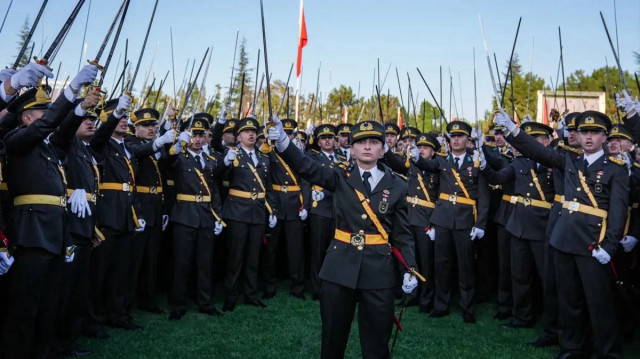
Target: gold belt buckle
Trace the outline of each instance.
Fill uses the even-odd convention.
[[[123,191],[128,192],[130,191],[130,185],[127,183],[123,183],[122,185]]]
[[[512,204],[516,204],[517,202],[517,197],[515,196],[510,196],[509,202]]]
[[[90,193],[89,196],[90,203],[91,202],[95,204],[97,201],[97,195],[95,193]]]
[[[286,185],[282,185],[281,188],[282,192],[284,193],[288,193],[288,186]]]
[[[360,229],[359,233],[352,233],[351,236],[350,242],[352,246],[354,246],[358,248],[358,250],[363,250],[365,243],[365,238],[364,231]]]
[[[529,198],[523,198],[523,203],[526,208],[528,206],[531,205],[531,199]]]
[[[419,203],[419,200],[417,196],[414,196],[411,200],[411,202],[414,206]]]
[[[448,200],[451,202],[455,205],[457,201],[457,195],[455,194],[450,194]]]
[[[574,201],[570,201],[568,205],[568,209],[570,213],[573,212],[578,212],[579,210],[580,205],[579,203]]]
[[[256,200],[258,197],[258,193],[256,192],[252,192],[251,194],[251,198],[252,200]]]
[[[60,199],[60,206],[65,207],[67,206],[67,197],[65,196],[61,196]]]
[[[199,203],[203,202],[203,196],[201,195],[195,195],[195,202]]]
[[[149,188],[149,193],[152,194],[157,194],[157,188],[156,186],[152,186],[150,187]]]

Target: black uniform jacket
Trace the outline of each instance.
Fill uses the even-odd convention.
[[[587,187],[596,200],[598,208],[608,212],[605,236],[601,246],[613,257],[622,235],[627,215],[629,198],[629,178],[627,168],[622,161],[613,159],[604,154],[587,168],[584,163],[584,154],[576,157],[568,153],[562,154],[543,146],[530,136],[521,131],[517,136],[509,135],[507,139],[511,144],[523,153],[527,152],[530,156],[540,163],[557,169],[564,172],[564,190],[565,200],[591,206],[593,205],[579,178],[578,170],[584,174]],[[572,211],[568,208],[563,208],[551,235],[550,243],[553,247],[566,253],[585,256],[591,256],[590,246],[599,241],[601,229],[604,224],[602,218],[577,211]]]
[[[406,183],[392,172],[388,167],[378,163],[378,168],[385,172],[369,197],[369,204],[389,236],[389,244],[367,245],[361,250],[349,243],[334,239],[330,244],[320,273],[320,278],[349,288],[372,289],[390,288],[396,285],[399,277],[395,271],[394,258],[391,252],[391,245],[398,249],[410,267],[415,267],[414,243],[407,217],[407,190]],[[301,176],[310,182],[333,192],[333,200],[336,228],[349,233],[358,233],[362,230],[366,234],[375,234],[379,233],[360,202],[355,190],[367,195],[359,170],[355,166],[346,170],[336,167],[323,166],[316,161],[309,160],[292,142],[288,147],[281,155]]]

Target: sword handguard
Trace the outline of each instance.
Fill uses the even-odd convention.
[[[97,60],[93,60],[91,61],[87,60],[88,63],[97,67],[100,72],[104,71],[104,66],[100,65]]]

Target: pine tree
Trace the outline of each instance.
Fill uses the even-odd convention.
[[[18,56],[20,51],[27,40],[30,31],[29,20],[27,16],[18,34],[19,39],[17,42],[17,49],[18,53],[16,55],[16,59]],[[30,59],[28,57],[30,52],[28,47],[22,55],[18,63],[18,67],[22,67],[29,63]]]
[[[247,105],[250,99],[252,92],[252,82],[251,73],[254,69],[249,68],[249,61],[248,54],[246,50],[246,38],[243,36],[240,46],[237,65],[235,69],[234,85],[232,91],[231,98],[232,96],[232,110],[231,117],[236,118],[238,115],[240,97],[243,85],[243,74],[244,76],[244,92],[242,95],[243,106],[242,107],[244,113],[247,109]],[[240,117],[246,117],[242,113]]]

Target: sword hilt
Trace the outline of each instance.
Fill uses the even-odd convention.
[[[39,60],[37,56],[33,56],[35,57],[33,58],[35,62],[46,67],[50,70],[52,71],[53,70],[52,68],[48,66],[48,60],[44,58]]]
[[[104,66],[100,65],[97,60],[93,60],[91,61],[87,60],[88,63],[97,67],[99,71],[103,72],[104,70]]]

